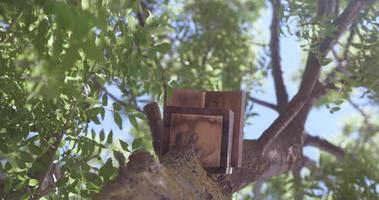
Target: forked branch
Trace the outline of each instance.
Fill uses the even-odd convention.
[[[319,79],[321,67],[320,59],[323,59],[329,51],[331,47],[338,38],[344,32],[357,16],[358,14],[370,1],[366,0],[354,0],[356,1],[351,1],[347,7],[337,19],[335,23],[336,30],[334,34],[324,39],[321,43],[318,56],[312,52],[309,53],[308,58],[300,87],[297,93],[294,97],[289,103],[285,111],[271,124],[269,128],[265,130],[261,137],[259,139],[263,146],[264,152],[268,146],[276,139],[291,122],[302,108],[305,104],[312,93],[314,87]]]

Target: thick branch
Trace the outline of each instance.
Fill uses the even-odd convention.
[[[149,125],[152,138],[154,151],[156,155],[161,156],[160,154],[161,146],[161,138],[163,134],[163,124],[161,115],[159,107],[157,103],[153,102],[148,104],[144,107],[144,112],[147,118],[148,123]]]
[[[260,142],[262,142],[264,150],[275,140],[295,117],[305,104],[312,93],[314,87],[318,81],[320,73],[321,66],[319,58],[321,59],[325,57],[328,52],[333,44],[352,22],[364,6],[369,3],[369,1],[361,0],[354,0],[356,1],[351,1],[347,7],[341,15],[337,18],[335,26],[337,27],[336,31],[333,35],[328,37],[324,39],[320,46],[319,54],[320,56],[318,57],[312,52],[309,53],[307,62],[300,87],[298,92],[290,102],[287,107],[285,111],[280,115],[262,135],[259,139]]]
[[[280,52],[279,29],[279,24],[280,20],[279,19],[278,14],[280,10],[280,0],[271,0],[272,6],[272,18],[271,29],[270,50],[271,54],[272,72],[273,77],[274,81],[276,95],[277,99],[277,103],[278,107],[281,112],[284,111],[285,108],[288,102],[288,96],[282,75],[282,70]]]
[[[345,151],[341,148],[333,144],[328,141],[317,136],[313,136],[308,134],[305,134],[305,136],[304,140],[305,146],[312,146],[316,147],[333,155],[339,159],[342,159],[345,155]]]

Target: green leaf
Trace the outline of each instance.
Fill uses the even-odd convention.
[[[94,140],[96,136],[96,133],[92,128],[91,132],[91,136],[93,140]]]
[[[17,158],[16,160],[17,166],[21,169],[25,169],[26,167],[26,162],[20,158]]]
[[[101,49],[95,45],[93,41],[90,40],[90,41],[85,42],[83,45],[83,50],[85,51],[87,58],[97,61],[102,61],[104,57]]]
[[[119,140],[120,144],[123,150],[128,151],[126,152],[130,152],[128,148],[129,145],[125,142],[120,139]]]
[[[137,130],[139,129],[139,127],[138,123],[136,119],[133,115],[129,115],[129,120],[133,127]]]
[[[35,155],[38,155],[42,153],[42,149],[38,146],[33,143],[31,143],[28,147],[31,153]]]
[[[108,95],[107,94],[103,94],[102,97],[102,104],[103,106],[107,106],[108,104]]]
[[[134,139],[134,140],[132,144],[132,149],[133,151],[141,147],[142,143],[142,138],[138,138]]]
[[[106,143],[110,144],[113,143],[113,134],[112,130],[111,130],[108,135]]]
[[[103,141],[105,138],[105,134],[104,130],[101,130],[99,136],[100,134],[99,138],[100,136],[100,141]]]
[[[64,67],[69,68],[73,67],[73,66],[78,59],[80,59],[80,54],[79,56],[78,49],[76,47],[72,46],[65,50],[66,54],[64,55],[63,62]]]
[[[142,120],[145,120],[145,115],[139,112],[138,112],[131,114],[138,118]]]
[[[8,170],[12,169],[12,166],[8,160],[5,164],[5,170],[10,171]]]
[[[114,116],[114,120],[116,124],[117,124],[120,129],[122,129],[122,119],[119,113],[118,112],[114,112],[113,114]]]
[[[155,50],[163,54],[168,52],[171,48],[171,44],[167,42],[165,42],[160,44],[159,44],[154,47]]]
[[[13,184],[13,180],[12,177],[8,176],[6,176],[4,182],[4,191],[7,192],[10,190]]]
[[[99,175],[103,177],[106,181],[110,179],[112,176],[116,175],[117,171],[115,167],[114,167],[112,163],[112,159],[110,158],[108,158],[106,162],[99,170]]]
[[[342,108],[338,107],[333,107],[330,111],[330,113],[333,113],[340,110]]]
[[[86,174],[86,178],[91,182],[97,186],[101,186],[102,185],[102,181],[100,177],[96,174],[89,172]]]
[[[147,18],[146,21],[146,25],[152,26],[157,25],[157,21],[155,17],[154,16],[150,14]]]
[[[33,159],[32,155],[24,151],[22,151],[21,150],[20,155],[21,160],[22,160],[29,163],[33,161]]]
[[[38,180],[34,179],[30,179],[29,182],[29,186],[33,187],[38,185],[39,181],[38,183]]]
[[[113,104],[113,109],[116,111],[120,111],[121,109],[121,107],[119,103],[115,102]]]

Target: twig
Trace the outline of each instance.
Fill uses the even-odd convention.
[[[137,13],[137,18],[139,22],[140,26],[143,26],[141,27],[145,26],[145,22],[146,18],[143,8],[143,2],[142,4],[141,0],[137,0],[138,5],[138,9],[139,9]]]
[[[276,111],[278,111],[278,109],[276,105],[272,103],[267,102],[263,100],[261,100],[257,98],[249,96],[248,99],[249,100],[260,105],[270,108]]]
[[[259,180],[257,181],[256,182],[253,188],[254,199],[257,200],[263,200],[263,195],[261,189],[262,191],[263,181]]]
[[[124,108],[128,107],[128,104],[123,101],[119,99],[114,95],[107,90],[107,88],[106,88],[97,81],[96,77],[92,77],[91,79],[94,83],[96,86],[97,87],[101,89],[105,94],[106,95],[107,95],[114,101],[118,103],[124,107]],[[139,108],[137,104],[135,98],[134,100],[134,97],[132,101],[136,104],[134,106],[136,110],[137,111],[141,113],[143,113],[142,109]]]
[[[49,174],[54,160],[54,156],[58,150],[66,130],[74,114],[78,104],[77,100],[71,108],[70,113],[70,114],[63,126],[61,132],[56,136],[56,140],[52,146],[50,146],[46,153],[48,157],[48,166],[44,173],[43,172],[42,176],[38,177],[38,181],[39,185],[36,190],[34,194],[32,195],[32,199],[38,199],[42,196],[42,192],[46,189],[42,187],[43,183]],[[43,157],[45,156],[40,156]]]

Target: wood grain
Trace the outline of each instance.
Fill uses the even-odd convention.
[[[229,109],[203,108],[194,108],[170,106],[164,106],[164,128],[162,140],[162,150],[163,154],[167,153],[170,146],[172,147],[176,140],[177,134],[184,135],[187,139],[192,134],[190,132],[200,134],[197,146],[197,151],[201,152],[200,161],[202,162],[203,166],[208,173],[214,173],[231,174],[231,168],[232,138],[233,134],[234,116],[233,112]],[[221,145],[219,138],[221,135]],[[171,136],[172,132],[176,135]],[[217,132],[221,132],[221,134],[216,134]]]
[[[246,101],[246,94],[241,91],[222,91],[218,92],[212,91],[207,91],[205,99],[205,108],[218,108],[231,109],[234,113],[234,124],[233,133],[232,152],[231,163],[232,167],[240,167],[242,159],[242,146],[243,132],[244,116]]]
[[[169,147],[175,146],[176,138],[181,133],[182,141],[188,141],[193,133],[197,136],[198,140],[195,147],[198,152],[200,162],[201,162],[203,167],[220,167],[221,150],[222,128],[223,117],[221,116],[204,115],[188,114],[175,114],[175,113],[171,115],[171,121],[169,141]]]
[[[176,106],[189,107],[193,107],[204,108],[205,97],[205,93],[206,92],[197,90],[189,89],[174,89],[173,92],[171,99],[168,103],[169,106]]]

